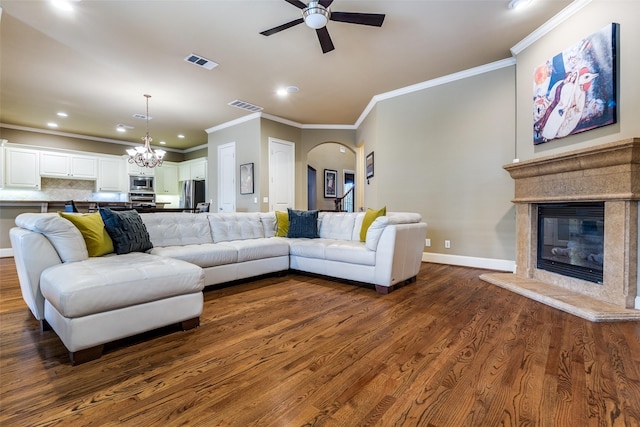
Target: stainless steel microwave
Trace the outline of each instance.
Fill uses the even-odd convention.
[[[154,176],[129,176],[129,192],[154,192]]]

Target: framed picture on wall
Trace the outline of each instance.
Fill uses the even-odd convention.
[[[368,179],[374,176],[374,153],[373,151],[367,155],[366,158],[366,178]]]
[[[333,198],[337,197],[337,172],[338,171],[334,170],[324,169],[324,198]]]
[[[617,119],[617,92],[616,83],[617,75],[616,64],[617,54],[618,24],[612,23],[545,61],[533,70],[533,115],[534,119],[533,130],[533,141],[535,145],[616,123]]]
[[[248,163],[240,165],[240,194],[254,194],[254,163]]]

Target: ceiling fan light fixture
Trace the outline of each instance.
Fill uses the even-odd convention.
[[[329,19],[330,15],[330,11],[320,4],[319,2],[311,1],[306,8],[302,10],[302,14],[305,24],[309,27],[315,29],[319,29],[325,27]]]

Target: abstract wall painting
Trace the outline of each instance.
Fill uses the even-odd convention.
[[[534,69],[533,78],[533,105],[534,109],[533,140],[534,145],[616,123],[617,119],[617,95],[616,88],[617,72],[616,68],[617,54],[618,24],[612,23],[548,60]]]

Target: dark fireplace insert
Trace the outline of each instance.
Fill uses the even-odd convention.
[[[537,268],[575,278],[599,284],[603,282],[604,242],[604,202],[595,202],[591,203],[551,203],[538,205],[538,245]]]

